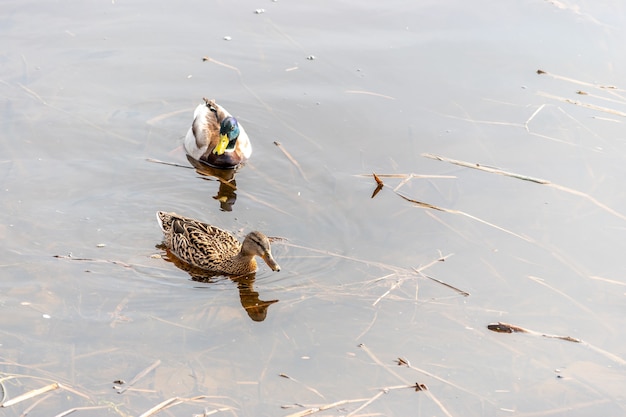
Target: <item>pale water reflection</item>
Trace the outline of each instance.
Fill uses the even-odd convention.
[[[209,284],[220,282],[225,279],[230,279],[235,283],[239,291],[239,297],[242,306],[250,318],[254,321],[264,321],[268,313],[268,308],[273,304],[279,301],[278,299],[266,301],[261,299],[254,286],[256,278],[256,273],[234,276],[224,276],[224,274],[206,271],[184,262],[179,259],[169,251],[165,245],[161,244],[156,247],[165,252],[164,259],[172,263],[182,270],[188,273],[193,281]]]
[[[77,416],[147,415],[160,406],[164,415],[287,416],[318,411],[318,415],[441,415],[464,416],[535,415],[624,415],[626,339],[624,333],[626,269],[622,260],[626,206],[622,183],[626,173],[624,54],[626,11],[620,2],[482,2],[266,1],[100,2],[60,4],[32,0],[4,1],[0,30],[6,45],[0,56],[2,131],[0,138],[0,236],[4,244],[0,256],[0,387],[5,416],[56,416],[73,409]],[[284,239],[271,249],[282,270],[276,274],[262,264],[254,277],[196,282],[187,271],[161,259],[161,233],[153,217],[157,210],[173,211],[210,222],[241,237],[253,229]],[[248,163],[232,179],[194,171],[180,146],[201,97],[216,98],[243,123],[255,149]],[[475,168],[472,164],[549,181],[544,185]],[[486,326],[501,321],[533,332],[493,333]],[[373,199],[374,171],[386,183]],[[470,294],[465,296],[415,270]],[[541,334],[571,337],[582,342],[546,337]],[[429,390],[415,392],[416,382]]]

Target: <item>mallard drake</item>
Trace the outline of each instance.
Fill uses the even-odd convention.
[[[248,159],[252,151],[251,143],[244,129],[230,113],[214,101],[204,98],[204,104],[198,105],[194,112],[194,119],[184,141],[184,147],[187,154],[196,160],[211,166],[219,168],[235,168]]]
[[[157,216],[158,222],[164,234],[164,242],[166,246],[175,256],[191,265],[205,270],[218,272],[230,275],[242,275],[257,271],[255,256],[260,256],[273,271],[279,271],[280,267],[273,258],[269,240],[265,235],[257,231],[249,233],[241,244],[231,233],[211,225],[173,213],[158,211]]]

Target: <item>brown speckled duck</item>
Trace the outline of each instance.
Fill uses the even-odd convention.
[[[228,111],[214,101],[204,98],[204,104],[200,104],[194,111],[194,119],[184,141],[184,147],[187,154],[196,160],[213,167],[225,169],[236,168],[250,157],[252,150],[250,141],[244,129]]]
[[[169,250],[181,260],[193,266],[206,270],[232,275],[244,275],[258,270],[255,256],[260,256],[273,271],[279,271],[280,267],[273,258],[269,240],[265,235],[257,231],[252,232],[247,235],[242,244],[230,233],[211,225],[173,213],[159,211],[156,216],[164,235],[164,243]]]

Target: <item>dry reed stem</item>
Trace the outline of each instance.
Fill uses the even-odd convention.
[[[206,57],[203,57],[203,61],[211,62],[218,65],[231,70],[235,72],[241,77],[242,75],[241,71],[236,67],[222,62],[209,57],[204,56]]]
[[[377,364],[382,367],[391,374],[399,380],[408,385],[412,387],[420,386],[417,384],[411,384],[406,380],[399,375],[388,366],[378,359],[363,343],[358,346],[363,349],[372,360]],[[447,417],[452,417],[443,404],[434,396],[430,390],[425,390],[425,391],[429,397],[440,409]]]
[[[238,193],[247,197],[254,201],[264,205],[284,214],[288,215],[293,216],[293,214],[287,212],[272,204],[241,190],[238,190]],[[190,169],[196,169],[195,167],[186,165],[182,165],[177,163],[167,162],[152,158],[147,158],[146,161],[161,164],[177,167],[185,168]],[[218,177],[213,177],[218,181],[231,187],[233,187],[231,183]]]
[[[38,94],[34,91],[25,86],[18,82],[18,84],[21,88],[38,101],[45,106],[49,108],[71,117],[75,122],[80,121],[91,127],[96,130],[106,133],[111,136],[113,136],[123,140],[128,143],[138,145],[139,141],[126,136],[124,136],[112,130],[104,128],[74,112],[70,112],[59,107],[49,104]]]
[[[624,358],[593,345],[580,339],[569,336],[564,336],[545,333],[502,322],[497,323],[488,325],[488,328],[493,331],[500,333],[523,333],[546,338],[558,339],[575,343],[582,345],[621,365],[626,365],[626,361]]]
[[[40,398],[39,398],[35,401],[29,406],[22,411],[21,416],[26,416],[28,415],[36,408],[42,403],[51,397],[54,394],[51,392],[49,393],[48,393],[44,396]]]
[[[626,102],[623,97],[619,97],[618,99],[606,97],[595,94],[589,93],[585,91],[580,90],[576,90],[576,94],[581,95],[583,95],[587,97],[594,98],[600,100],[622,105],[626,104]],[[616,120],[612,119],[610,119],[614,121]]]
[[[173,397],[162,402],[156,405],[139,416],[140,417],[147,417],[152,416],[162,411],[174,406],[187,402],[194,402],[205,399],[210,398],[209,396],[204,395],[200,395],[195,397],[189,398]],[[224,411],[233,411],[233,407],[221,407],[223,408],[215,409],[208,413],[205,412],[204,415],[209,415]]]
[[[477,163],[471,163],[431,154],[425,153],[421,156],[465,167],[479,170],[495,174],[507,176],[514,178],[532,182],[550,187],[585,199],[605,211],[626,221],[626,215],[622,214],[602,203],[587,193],[557,184],[551,182],[547,180],[514,173],[491,167],[484,166]],[[527,238],[523,238],[526,240],[531,241]]]
[[[287,246],[303,249],[318,253],[322,253],[327,255],[365,264],[371,266],[375,266],[384,269],[393,271],[395,274],[399,273],[403,273],[410,276],[406,278],[399,278],[397,282],[393,284],[391,289],[387,291],[376,300],[374,301],[373,306],[375,306],[378,302],[391,293],[392,290],[399,287],[406,280],[415,276],[412,272],[416,272],[418,273],[436,264],[436,263],[444,261],[448,258],[454,254],[451,254],[437,257],[427,264],[417,268],[413,268],[413,271],[405,268],[398,267],[391,265],[378,262],[370,261],[356,258],[324,250],[316,249],[290,243],[283,243]],[[384,277],[389,277],[394,275],[394,274],[390,274]],[[457,289],[458,291],[463,292],[463,291]]]
[[[354,94],[361,94],[374,96],[383,98],[391,100],[397,100],[394,97],[378,93],[368,91],[358,90],[346,90],[345,93]]]
[[[178,323],[173,322],[159,317],[150,315],[148,317],[154,320],[183,329],[201,333],[203,333],[206,331],[196,328],[195,328]]]
[[[576,306],[586,313],[588,316],[595,317],[597,322],[602,324],[605,327],[611,332],[617,331],[607,325],[605,321],[598,317],[596,313],[591,309],[574,298],[568,295],[564,292],[550,285],[542,279],[538,277],[532,276],[528,276],[528,278],[537,283],[547,288],[556,293]]]
[[[468,117],[455,116],[447,114],[442,115],[451,119],[464,121],[473,123],[474,124],[479,124],[490,125],[503,126],[516,127],[525,128],[524,124],[520,123],[508,122],[502,122],[487,120],[479,120]]]
[[[409,178],[414,179],[412,178],[423,179],[455,179],[458,177],[453,175],[419,174],[412,173],[406,174],[375,174],[374,172],[375,180],[377,176],[378,178],[377,183],[382,183],[381,178],[399,178],[404,179]],[[355,176],[364,177],[369,177],[373,174],[359,174]]]
[[[611,279],[598,276],[589,276],[590,279],[596,280],[604,282],[611,284],[622,286],[626,286],[626,283],[624,282]]]
[[[526,131],[530,132],[528,125],[533,120],[535,116],[545,108],[546,104],[541,104],[526,121],[524,124]]]
[[[346,415],[346,417],[350,417],[355,415],[358,412],[365,408],[376,400],[381,396],[387,393],[386,391],[382,390],[381,390],[371,398],[362,404],[354,410]]]
[[[543,279],[535,276],[529,275],[528,278],[533,281],[551,290],[567,300],[576,306],[589,315],[593,316],[595,315],[594,311],[574,298],[568,295],[562,291],[554,287],[549,284]],[[600,322],[603,320],[599,320]]]
[[[537,92],[539,96],[564,102],[586,108],[593,110],[615,115],[622,117],[626,117],[626,113],[614,109],[587,103],[580,101],[558,96],[543,92]]]
[[[194,109],[179,109],[181,110],[177,110],[161,114],[154,117],[146,121],[146,124],[153,125],[161,121],[162,120],[175,116],[182,113],[189,113],[193,112]]]
[[[189,169],[194,169],[194,166],[184,165],[177,163],[169,162],[156,159],[152,158],[146,158],[146,161],[149,162],[167,165],[177,167]]]
[[[481,400],[490,402],[483,396],[474,392],[473,392],[466,388],[423,369],[412,366],[408,360],[404,358],[398,358],[397,362],[399,366],[405,366],[408,368],[421,374],[436,380],[444,384],[454,388],[481,399]]]
[[[425,274],[421,273],[421,272],[416,270],[420,275],[435,282],[436,282],[453,290],[461,295],[465,296],[466,297],[471,295],[467,292],[451,285],[443,281]]]
[[[419,268],[413,268],[414,272],[450,288],[461,294],[465,296],[469,296],[470,294],[457,288],[440,280],[425,275],[420,272],[428,268],[429,268],[436,263],[445,261],[449,257],[453,255],[451,254],[444,256],[442,256]],[[373,307],[378,303],[385,297],[391,293],[394,289],[398,288],[407,280],[414,277],[412,275],[408,277],[399,277],[395,283],[384,293],[376,299],[372,305]]]
[[[398,279],[390,288],[376,299],[372,304],[372,306],[376,306],[383,298],[390,294],[393,290],[401,285],[400,279]]]
[[[242,72],[236,67],[222,62],[209,57],[204,57],[203,61],[211,62],[233,71],[238,75],[239,81],[243,88],[249,93],[271,114],[285,127],[308,141],[319,149],[323,147],[318,143],[318,141],[306,135],[297,129],[293,127],[277,116],[274,110],[256,93],[244,82]],[[282,35],[289,39],[286,35]]]
[[[55,417],[64,417],[77,411],[94,410],[111,408],[107,405],[105,406],[93,406],[77,407],[69,409],[54,416]]]
[[[15,397],[0,404],[0,407],[5,408],[12,406],[23,401],[57,389],[59,388],[59,384],[55,382],[41,388],[35,389],[19,395]]]
[[[156,360],[156,361],[146,368],[140,372],[128,383],[123,387],[121,387],[116,391],[120,394],[124,393],[127,390],[133,385],[148,374],[148,373],[157,368],[161,364],[161,360]]]
[[[378,312],[377,309],[374,313],[373,317],[369,324],[368,325],[355,339],[356,341],[360,340],[363,336],[369,332],[375,323],[378,317]]]
[[[392,271],[398,273],[406,273],[411,274],[411,270],[404,268],[391,265],[379,262],[365,260],[329,251],[308,247],[287,242],[285,242],[284,245],[290,247],[302,249],[309,251],[326,255],[355,262],[362,263],[369,266],[373,266]]]
[[[350,400],[342,400],[332,403],[323,405],[316,407],[311,407],[305,410],[295,413],[290,414],[284,417],[303,417],[307,416],[323,411],[333,408],[348,404],[359,402],[367,401],[369,399],[354,399]]]
[[[491,227],[531,243],[535,243],[533,239],[516,233],[512,231],[482,219],[467,213],[457,210],[440,207],[413,199],[402,194],[397,191],[393,190],[395,194],[405,200],[422,208],[445,212],[458,215],[464,216]],[[442,157],[438,157],[433,155],[433,159],[443,160]],[[427,156],[430,154],[423,154],[423,156]],[[381,187],[380,183],[377,187]]]
[[[540,69],[536,71],[538,75],[543,75],[548,76],[552,78],[571,83],[588,87],[604,90],[625,91],[614,86],[610,86],[590,83],[588,82],[575,79],[555,74],[550,73],[546,71]]]
[[[275,144],[288,159],[297,169],[304,180],[308,182],[308,180],[301,166],[298,162],[283,146],[280,142],[276,141],[272,142]]]
[[[294,378],[291,377],[286,374],[280,372],[279,376],[283,378],[287,379],[301,385],[308,390],[312,392],[316,395],[325,400],[326,399],[324,395],[319,392],[318,390],[303,383]]]
[[[531,177],[524,175],[505,171],[500,169],[479,164],[480,163],[472,163],[468,162],[437,155],[427,153],[423,153],[421,156],[431,159],[445,162],[464,167],[469,168],[475,169],[487,172],[511,177],[540,184],[547,184],[551,183],[547,180],[536,178]]]
[[[386,365],[382,361],[376,357],[372,351],[367,348],[365,344],[362,343],[357,346],[362,349],[376,364],[380,366],[400,381],[405,384],[410,384],[410,382],[401,376]]]

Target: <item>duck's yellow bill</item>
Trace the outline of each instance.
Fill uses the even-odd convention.
[[[213,151],[213,153],[217,155],[223,155],[229,143],[229,139],[227,135],[225,134],[220,134],[220,139]]]

